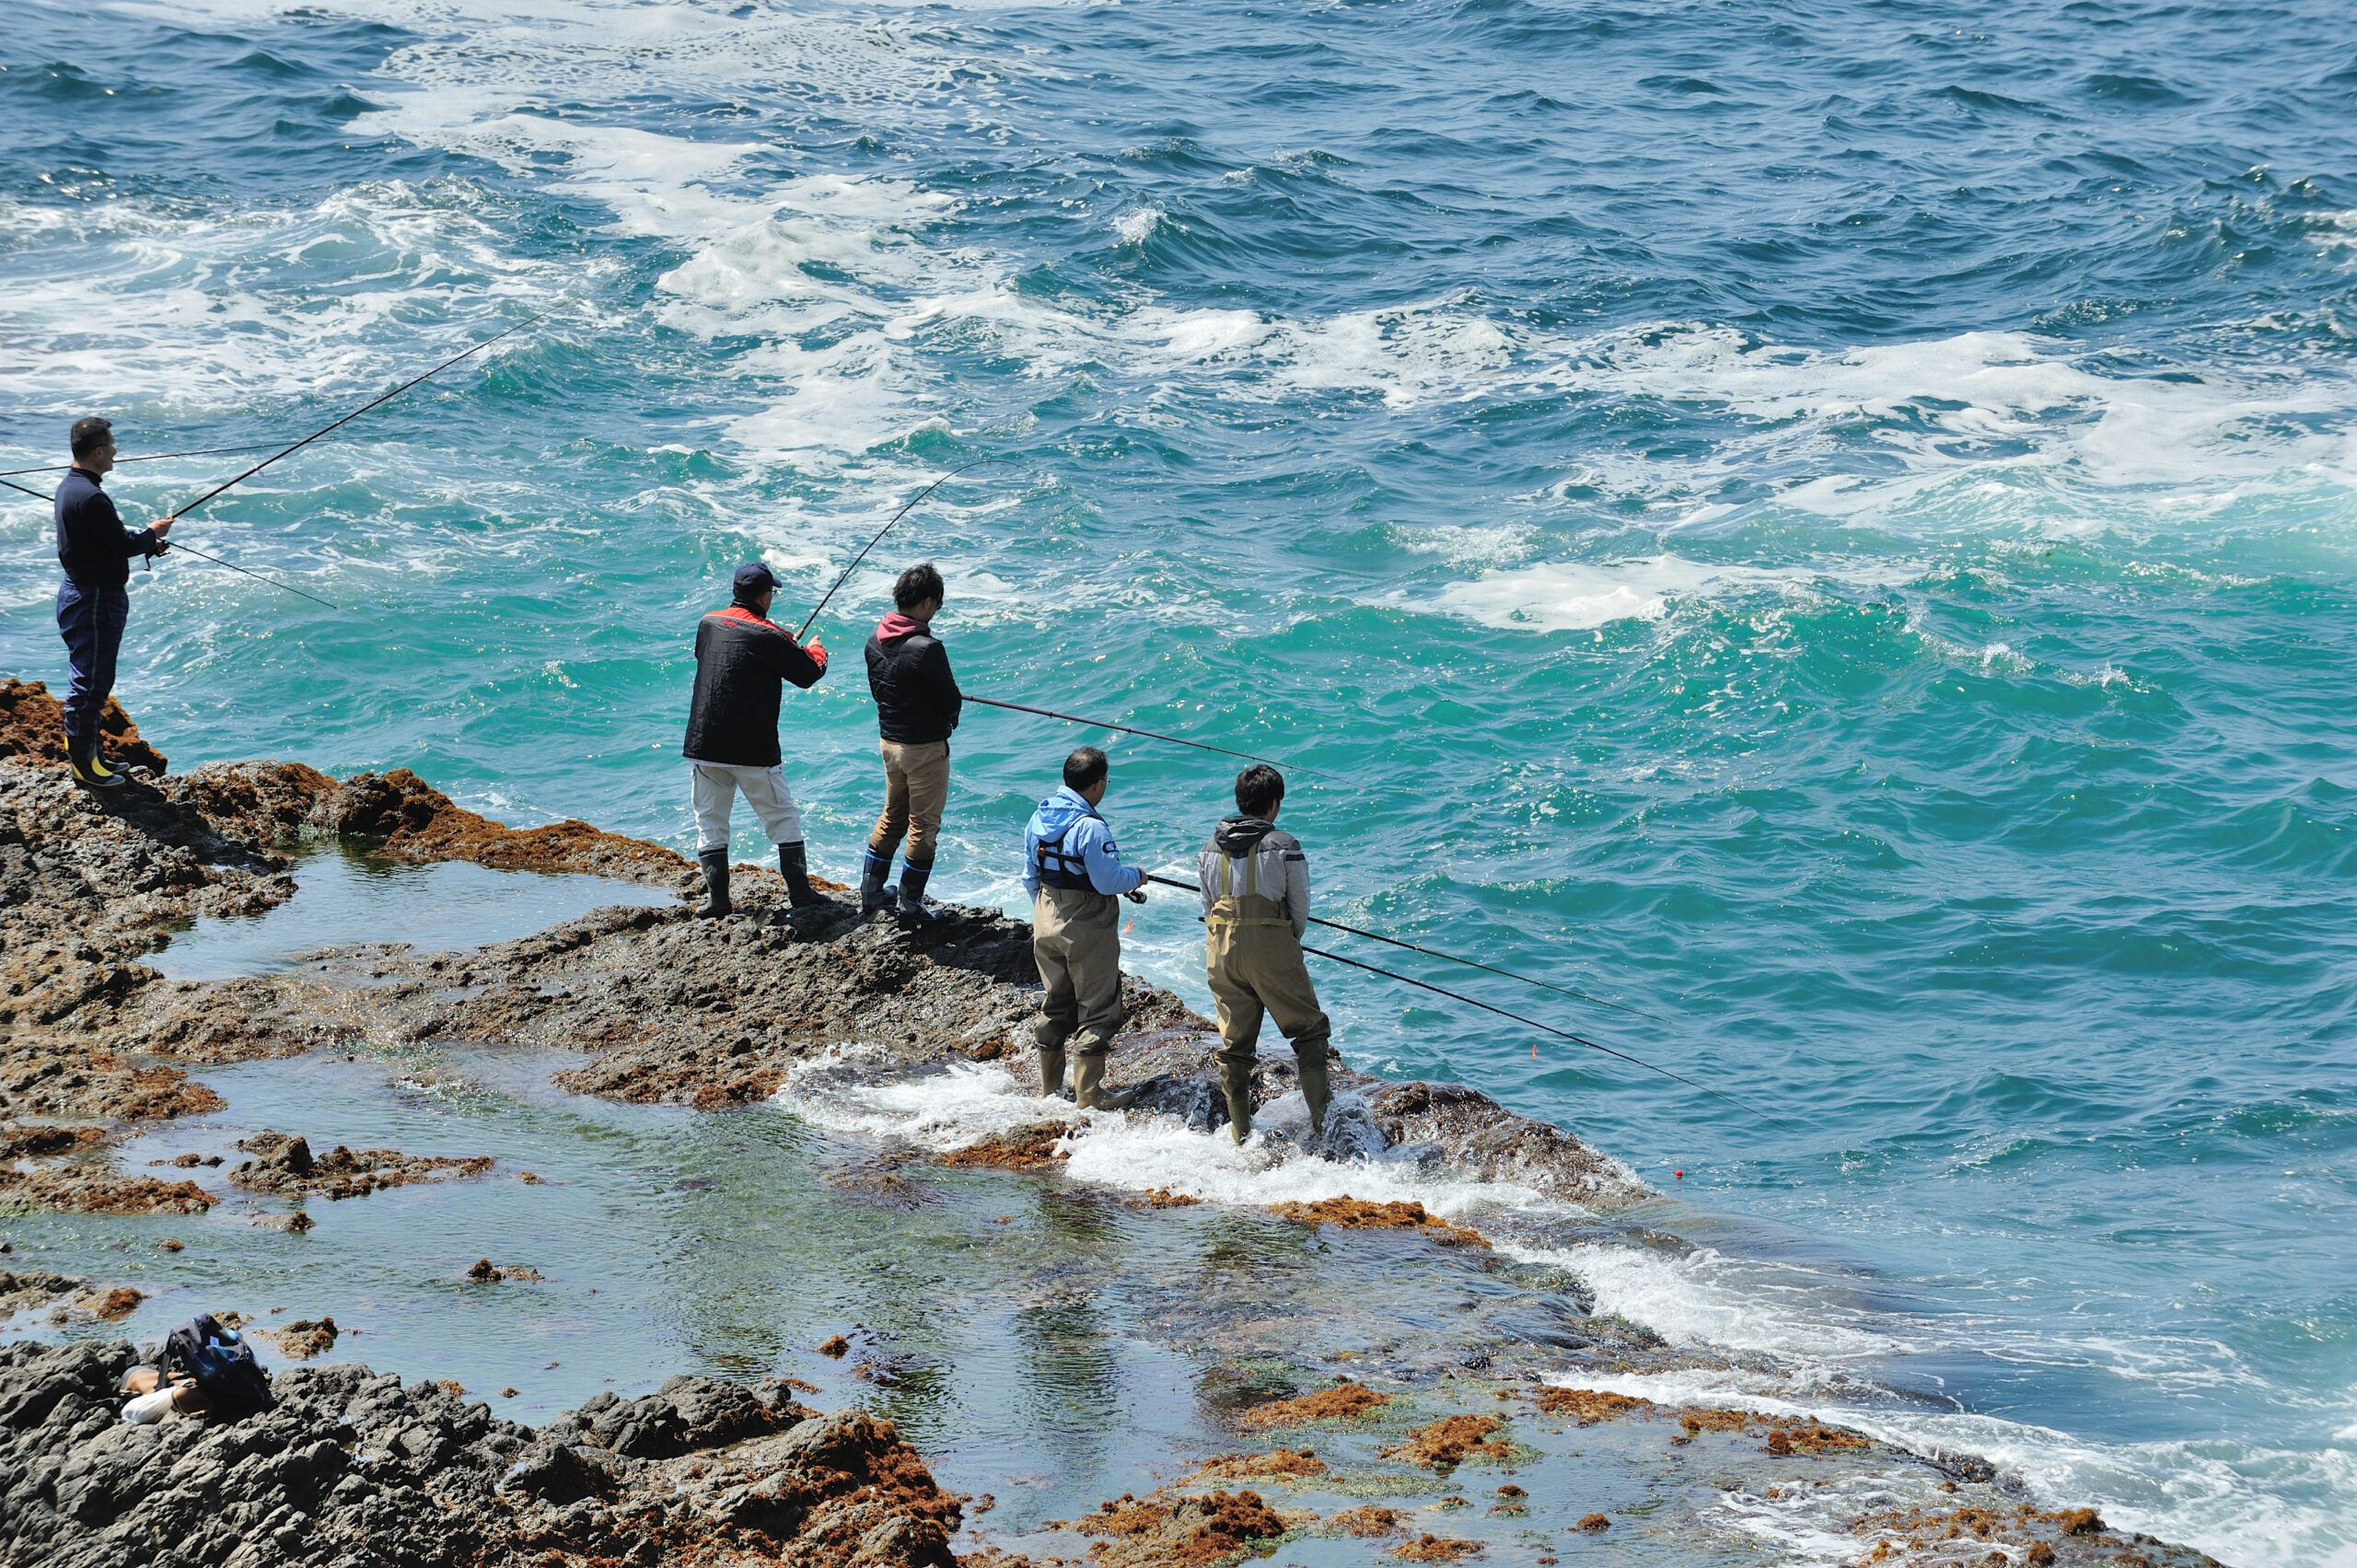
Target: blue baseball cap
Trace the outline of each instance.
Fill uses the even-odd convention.
[[[740,564],[734,575],[734,588],[736,596],[740,598],[769,590],[773,590],[780,586],[768,565],[760,560]]]

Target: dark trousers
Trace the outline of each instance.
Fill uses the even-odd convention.
[[[72,739],[94,741],[99,738],[100,714],[115,683],[118,654],[127,622],[128,600],[126,589],[119,587],[84,587],[69,579],[61,584],[57,598],[57,622],[69,654],[71,676],[64,708],[66,733]]]

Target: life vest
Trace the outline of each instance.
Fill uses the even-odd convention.
[[[1082,854],[1068,851],[1064,846],[1073,830],[1087,819],[1104,819],[1091,808],[1072,820],[1053,840],[1037,840],[1034,852],[1034,868],[1042,886],[1069,890],[1097,891]]]

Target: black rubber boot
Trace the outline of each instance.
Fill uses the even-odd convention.
[[[891,865],[890,859],[867,853],[863,859],[861,892],[862,913],[871,913],[890,906],[891,895],[884,885]]]
[[[124,781],[121,775],[102,769],[97,761],[98,744],[96,739],[80,739],[68,736],[69,763],[73,778],[77,784],[93,789],[116,789],[123,786]]]
[[[797,911],[824,905],[831,901],[812,887],[808,879],[806,842],[779,844],[780,867],[787,889],[791,909]]]
[[[935,918],[923,902],[923,893],[931,874],[932,866],[919,867],[903,863],[899,887],[896,913],[903,923],[923,923]]]
[[[703,918],[722,918],[731,914],[729,852],[725,848],[701,852],[698,857],[708,895],[708,901],[697,913]]]
[[[1234,1142],[1240,1145],[1249,1137],[1252,1128],[1251,1073],[1252,1063],[1237,1063],[1223,1060],[1219,1063],[1221,1085],[1227,1108]]]

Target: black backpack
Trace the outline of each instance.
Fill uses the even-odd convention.
[[[240,1336],[207,1313],[171,1331],[158,1358],[159,1387],[169,1387],[175,1375],[191,1376],[205,1399],[208,1413],[233,1418],[268,1408],[273,1401],[267,1376]]]

